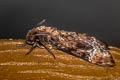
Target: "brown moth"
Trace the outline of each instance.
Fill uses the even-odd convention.
[[[74,32],[67,31],[61,30],[59,30],[55,27],[40,26],[35,28],[34,28],[28,31],[28,32],[26,36],[26,40],[24,44],[20,44],[16,46],[25,46],[27,44],[32,46],[32,47],[28,53],[25,55],[27,55],[33,51],[36,47],[42,46],[55,58],[56,58],[55,55],[54,55],[46,44],[49,44],[56,48],[58,50],[64,51],[65,52],[69,54],[85,60],[85,61],[89,61],[88,62],[102,66],[107,66],[111,67],[115,65],[115,64],[114,60],[112,56],[108,50],[108,46],[100,40],[99,40],[96,38],[92,36],[89,36],[87,35]]]

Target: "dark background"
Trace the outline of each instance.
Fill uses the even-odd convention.
[[[91,35],[95,36],[111,45],[120,46],[120,30],[119,32],[120,26],[120,0],[0,0],[0,38],[22,38],[24,39],[26,34],[28,30],[36,26],[36,24],[40,22],[43,18],[47,19],[47,23],[46,21],[45,25],[50,25],[58,27],[60,29],[68,30],[70,31],[74,31],[82,33],[87,33]]]

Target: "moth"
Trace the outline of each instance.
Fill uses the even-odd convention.
[[[21,46],[30,45],[32,46],[30,50],[26,55],[30,54],[36,47],[43,46],[48,52],[49,53],[54,57],[52,58],[56,58],[52,51],[49,49],[48,44],[49,44],[56,48],[54,49],[60,50],[74,56],[82,59],[89,62],[97,65],[104,66],[113,67],[115,64],[115,62],[111,54],[108,49],[108,47],[105,43],[98,39],[92,36],[89,36],[85,34],[82,34],[75,32],[60,30],[55,27],[44,26],[41,26],[34,28],[28,31],[28,33],[27,33],[25,42],[22,44],[17,45],[17,46]]]

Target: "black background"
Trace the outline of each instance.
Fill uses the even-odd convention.
[[[120,46],[120,22],[120,0],[0,0],[0,38],[25,38],[25,36],[28,30],[31,29],[36,26],[36,24],[40,22],[43,19],[47,19],[47,23],[46,21],[45,25],[50,25],[58,27],[60,29],[61,29],[78,32],[81,33],[87,33],[91,35],[95,36],[111,45]]]

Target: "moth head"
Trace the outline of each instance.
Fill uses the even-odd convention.
[[[35,41],[36,40],[34,35],[36,34],[38,30],[35,28],[31,29],[33,30],[29,30],[26,36],[26,43],[29,45],[33,45]]]

